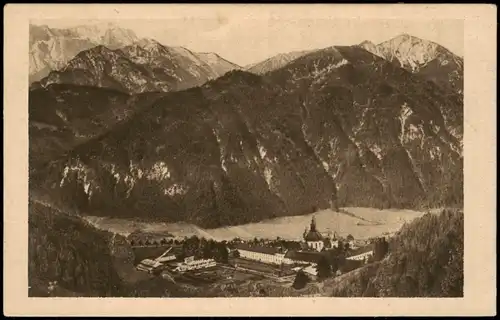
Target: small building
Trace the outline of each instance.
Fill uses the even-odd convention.
[[[312,278],[316,278],[318,274],[317,272],[316,265],[310,265],[306,267],[301,270],[308,275],[314,277]]]
[[[347,257],[346,259],[349,260],[354,260],[359,261],[363,260],[365,261],[369,259],[369,257],[373,256],[373,251],[370,251],[356,255]]]
[[[157,258],[154,260],[162,263],[163,263],[176,260],[176,256],[174,254],[170,253],[173,248],[174,247],[171,247],[168,249],[161,255]]]
[[[356,240],[350,240],[348,241],[349,247],[349,248],[355,250],[359,248],[359,247],[355,241]]]
[[[350,250],[349,255],[349,256],[345,258],[349,260],[353,260],[362,261],[362,260],[367,261],[371,255],[372,257],[373,255],[373,246],[371,245],[367,245],[367,246],[357,248]]]
[[[150,259],[144,259],[136,266],[137,270],[144,271],[150,273],[152,273],[157,270],[164,266],[163,265],[161,262]]]
[[[331,240],[331,245],[332,243],[331,247],[333,248],[337,248],[339,247],[339,243],[340,243],[338,239],[337,238],[333,238],[335,239]]]
[[[192,257],[185,258],[183,262],[177,264],[174,270],[175,271],[182,272],[194,270],[203,269],[211,267],[216,266],[216,263],[214,259],[205,259],[195,260],[193,255]]]
[[[306,265],[317,264],[324,255],[323,253],[312,251],[300,251],[290,250],[285,254],[285,258],[289,259],[293,263],[304,264]]]

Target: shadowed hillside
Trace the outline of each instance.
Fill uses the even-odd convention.
[[[30,200],[29,215],[29,297],[38,297],[54,296],[63,297],[151,297],[182,296],[183,294],[176,285],[160,277],[153,277],[136,270],[133,264],[134,257],[131,249],[123,238],[94,228],[79,218]]]
[[[111,234],[93,228],[82,222],[80,218],[60,213],[55,210],[30,201],[29,230],[29,268],[30,284],[33,290],[42,290],[37,283],[40,281],[44,282],[57,281],[60,287],[70,291],[76,292],[84,296],[115,296],[124,294],[124,287],[112,264],[112,258],[109,251],[108,244]]]
[[[463,297],[464,263],[464,216],[462,211],[445,209],[440,215],[428,214],[403,227],[390,243],[389,255],[383,260],[369,265],[340,277],[332,284],[333,296],[342,297]]]
[[[154,93],[130,95],[112,89],[64,84],[52,84],[46,88],[32,89],[29,94],[29,136],[30,142],[29,147],[30,169],[36,168],[45,162],[62,155],[76,146],[100,135],[107,131],[114,125],[129,118],[140,110],[148,106],[155,100],[162,96],[162,93]]]

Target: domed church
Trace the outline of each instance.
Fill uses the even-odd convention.
[[[314,216],[313,215],[311,222],[309,231],[306,230],[304,233],[304,239],[308,247],[309,248],[317,251],[321,251],[325,245],[323,237],[320,232],[317,231],[316,226],[316,221]]]

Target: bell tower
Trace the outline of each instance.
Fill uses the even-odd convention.
[[[314,216],[313,215],[310,226],[310,230],[311,232],[315,232],[317,231],[316,228],[316,220]]]

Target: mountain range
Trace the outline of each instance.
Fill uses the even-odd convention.
[[[176,91],[200,85],[211,79],[219,77],[229,71],[239,69],[260,75],[280,68],[302,56],[319,49],[296,51],[278,54],[263,61],[243,67],[226,60],[215,53],[196,53],[182,47],[168,47],[152,39],[139,39],[133,31],[121,28],[111,23],[88,26],[81,26],[65,29],[52,29],[46,26],[30,25],[30,82],[33,88],[46,86],[52,83],[61,83],[107,87],[132,93],[151,91]],[[463,95],[463,59],[436,43],[406,34],[402,34],[377,45],[367,40],[359,44],[363,49],[394,63],[413,73],[417,73],[427,79]]]
[[[152,39],[140,39],[130,30],[120,28],[110,23],[103,26],[85,26],[66,29],[51,29],[45,26],[30,26],[30,82],[34,88],[55,83],[85,85],[112,88],[126,92],[161,91],[179,90],[202,84],[208,80],[218,77],[229,71],[240,67],[224,59],[215,53],[194,53],[184,47],[171,47],[165,46]]]
[[[29,74],[29,79],[30,83],[37,81],[45,77],[53,70],[57,70],[65,66],[66,63],[80,52],[94,47],[98,45],[104,45],[109,48],[114,49],[125,45],[129,45],[138,40],[134,32],[126,29],[120,28],[112,24],[104,24],[89,26],[79,26],[65,29],[51,28],[45,25],[38,26],[30,24],[29,31],[29,47],[30,51]]]
[[[379,45],[335,46],[277,58],[244,71],[214,54],[196,54],[184,48],[167,47],[151,39],[136,40],[133,44],[114,49],[101,45],[80,52],[64,66],[33,85],[30,92],[30,190],[60,205],[69,206],[85,214],[165,221],[187,221],[206,227],[238,224],[280,216],[308,213],[331,206],[357,206],[413,208],[463,204],[463,94],[457,84],[462,77],[462,60],[445,49],[424,40],[417,41],[404,35]],[[417,49],[426,51],[422,58]]]

